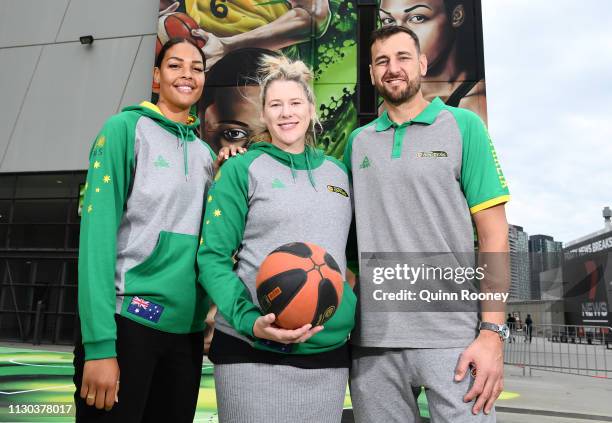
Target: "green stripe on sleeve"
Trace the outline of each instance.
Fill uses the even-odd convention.
[[[83,341],[86,360],[115,357],[116,326],[114,317],[116,300],[115,287],[115,277],[117,232],[120,224],[135,164],[134,159],[134,134],[138,115],[131,113],[124,113],[109,118],[94,143],[91,150],[81,221],[78,272],[78,303]]]
[[[477,211],[484,209],[483,205],[490,207],[505,202],[509,199],[509,192],[506,180],[504,176],[495,150],[487,129],[481,119],[473,113],[465,109],[451,109],[459,126],[462,137],[462,153],[461,186],[470,209],[476,209],[480,204],[481,208]],[[496,203],[495,199],[501,199]]]
[[[348,171],[350,177],[352,170],[351,158],[352,154],[352,144],[356,135],[358,134],[359,130],[358,128],[351,133],[347,142],[345,150],[342,157],[342,161]]]
[[[259,154],[247,153],[243,155],[230,158],[221,167],[209,192],[202,228],[202,234],[197,259],[199,270],[198,280],[216,305],[221,314],[239,333],[252,338],[254,321],[261,316],[260,310],[253,302],[244,284],[233,271],[234,265],[233,256],[242,242],[248,208],[248,168],[252,160]]]
[[[351,132],[348,139],[344,153],[342,157],[342,161],[346,167],[348,171],[349,176],[352,180],[352,165],[351,161],[352,155],[352,149],[353,143],[355,139],[359,134],[361,132],[366,128],[376,124],[378,119],[376,119],[371,122],[363,126],[357,128]]]

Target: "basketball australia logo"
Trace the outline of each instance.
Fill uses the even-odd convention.
[[[417,155],[418,158],[444,158],[448,157],[448,154],[444,151],[428,151],[424,152],[418,152]]]
[[[349,196],[347,192],[343,189],[342,188],[331,185],[327,185],[327,187],[328,191],[336,193],[345,197],[347,197]]]

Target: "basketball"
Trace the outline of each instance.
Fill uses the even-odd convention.
[[[200,48],[204,48],[205,42],[202,38],[192,37],[191,30],[200,28],[199,27],[195,20],[186,14],[178,12],[171,13],[161,16],[158,21],[158,26],[156,48],[156,55],[157,55],[165,43],[172,38],[177,37],[187,38],[195,42]]]
[[[309,323],[314,327],[323,324],[331,318],[337,309],[342,298],[344,278],[336,261],[320,246],[310,243],[295,242],[283,245],[271,252],[261,264],[256,280],[257,294],[260,306],[264,314],[274,313],[276,317],[275,323],[279,326],[286,329],[297,329]]]

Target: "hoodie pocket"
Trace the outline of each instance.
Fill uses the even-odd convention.
[[[152,251],[148,257],[142,262],[133,267],[126,272],[126,282],[129,276],[132,280],[136,277],[148,275],[150,267],[155,267],[158,261],[158,257],[162,254],[162,251],[167,244],[167,239],[170,234],[164,231],[161,231],[158,237],[157,243]]]
[[[127,271],[125,275],[125,296],[137,296],[164,308],[155,326],[170,332],[179,333],[186,333],[203,328],[205,313],[204,290],[197,284],[196,275],[196,256],[198,245],[198,237],[194,235],[181,234],[161,231],[156,246],[148,257],[141,263]],[[124,313],[127,312],[127,301],[124,305]]]

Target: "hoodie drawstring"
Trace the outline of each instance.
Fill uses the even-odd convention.
[[[310,157],[310,152],[307,147],[304,152],[306,163],[307,173],[309,181],[313,188],[317,191],[316,185],[312,171],[312,168],[310,162],[309,155]],[[290,168],[294,184],[296,183],[297,172],[295,168],[292,155],[288,154],[290,164]]]
[[[291,154],[289,154],[290,164],[290,168],[293,180],[293,183],[296,184],[296,169],[295,171],[293,160]]]
[[[177,126],[179,133],[179,144],[183,150],[184,168],[184,173],[187,180],[188,172],[188,144],[190,144],[186,141],[187,133],[184,133],[182,128],[179,124]]]
[[[307,172],[309,180],[313,188],[317,191],[316,185],[314,179],[314,175],[313,175],[311,166],[309,158],[309,151],[305,150],[306,163],[307,167]]]

